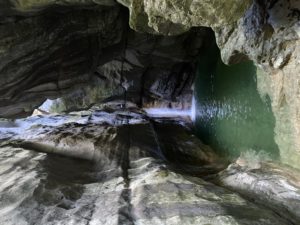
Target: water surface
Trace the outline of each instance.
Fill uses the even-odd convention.
[[[200,59],[199,67],[195,87],[196,113],[196,127],[198,136],[217,150],[225,155],[237,156],[243,151],[253,150],[258,151],[262,150],[268,153],[274,158],[278,157],[279,151],[274,139],[274,132],[275,120],[270,105],[269,99],[262,99],[257,91],[256,68],[251,61],[245,62],[232,66],[225,65],[221,60],[218,48],[215,45],[208,49],[209,53],[207,57]]]

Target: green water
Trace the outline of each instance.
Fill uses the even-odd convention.
[[[271,110],[269,99],[262,100],[257,90],[256,79],[256,68],[251,61],[232,66],[228,66],[221,62],[219,49],[214,45],[208,49],[208,54],[199,60],[199,67],[195,85],[196,119],[196,131],[198,136],[208,144],[225,156],[239,156],[242,151],[254,150],[267,152],[271,157],[276,158],[279,156],[279,151],[274,139],[274,133],[275,119]]]

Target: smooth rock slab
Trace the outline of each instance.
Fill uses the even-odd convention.
[[[220,173],[218,179],[218,183],[232,190],[240,193],[255,202],[261,203],[279,214],[283,217],[293,221],[294,224],[300,224],[300,216],[299,212],[300,206],[300,172],[286,166],[272,163],[261,163],[261,167],[252,169],[245,166],[241,166],[237,164],[232,164],[225,170]]]
[[[110,115],[103,110],[95,108],[85,112],[56,116],[42,116],[26,119],[37,123],[24,129],[18,134],[4,137],[0,151],[0,180],[5,182],[0,184],[1,197],[0,206],[0,224],[12,225],[35,224],[39,225],[70,224],[120,224],[124,225],[131,224],[165,224],[172,225],[176,224],[251,225],[287,225],[291,224],[270,210],[246,200],[236,193],[208,182],[198,177],[188,175],[188,170],[184,171],[186,175],[177,172],[173,168],[180,163],[180,158],[176,158],[176,147],[172,148],[173,159],[165,156],[166,146],[172,139],[165,136],[161,138],[158,129],[163,129],[163,120],[159,126],[154,126],[147,116],[133,108],[129,110],[110,109]],[[76,156],[78,150],[82,157],[82,151],[98,153],[89,161],[81,160],[33,152],[27,145],[27,150],[16,146],[16,139],[22,148],[22,142],[42,142],[44,138],[59,154],[57,146],[62,145]],[[195,150],[200,148],[191,144],[185,145],[181,144],[178,151],[186,155],[190,154],[195,157],[200,157],[197,162],[211,163],[219,159],[212,153],[195,155]],[[186,142],[187,128],[174,120],[175,131],[185,135],[181,142]],[[80,142],[92,144],[91,150],[87,147],[80,150],[78,146]],[[37,122],[43,122],[47,117],[48,124],[42,125]],[[207,147],[202,151],[211,151]],[[182,146],[189,146],[185,151]],[[176,143],[180,143],[179,135]],[[212,157],[207,160],[207,154]]]

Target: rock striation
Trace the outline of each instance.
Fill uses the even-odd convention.
[[[100,76],[108,82],[115,82],[124,89],[129,88],[128,95],[131,100],[142,105],[178,105],[191,99],[191,82],[195,73],[196,59],[201,52],[201,47],[206,40],[213,40],[210,29],[202,27],[204,26],[212,28],[224,62],[228,64],[238,63],[245,60],[252,60],[258,68],[258,89],[262,97],[269,96],[276,121],[275,134],[282,161],[295,166],[299,165],[300,158],[299,79],[299,66],[300,4],[298,0],[247,1],[201,0],[186,1],[172,0],[153,0],[149,1],[131,0],[69,0],[65,1],[55,0],[6,0],[0,2],[0,86],[0,117],[18,117],[30,115],[35,108],[48,98],[56,98],[94,80],[93,76]],[[182,35],[173,37],[154,36],[150,34],[163,35]],[[144,34],[134,32],[128,28],[128,21],[131,28]],[[121,5],[128,7],[129,15]]]
[[[119,42],[122,34],[122,24],[119,19],[120,11],[114,8],[98,10],[87,10],[67,11],[59,13],[45,13],[39,16],[27,17],[23,17],[12,22],[8,22],[0,25],[0,55],[1,61],[0,66],[1,80],[0,99],[1,117],[4,117],[28,115],[48,97],[54,97],[65,94],[71,88],[77,85],[82,85],[89,82],[91,75],[96,69],[97,63],[99,59],[99,52],[101,49]],[[115,27],[115,31],[110,30],[112,26]]]
[[[1,223],[9,225],[22,224],[155,224],[209,224],[244,225],[261,224],[286,225],[294,223],[279,216],[271,210],[250,201],[227,189],[204,180],[204,174],[215,174],[222,168],[215,168],[215,164],[220,165],[220,160],[209,147],[205,146],[191,133],[187,123],[180,119],[158,119],[150,118],[135,106],[127,104],[127,109],[120,108],[123,103],[115,103],[95,107],[91,110],[61,115],[40,115],[18,120],[13,124],[5,123],[6,128],[1,128],[1,150],[0,157],[1,179],[6,181],[0,184],[1,198],[0,205]],[[85,161],[36,152],[37,150],[50,152],[91,160]]]
[[[127,11],[115,4],[101,5],[93,7],[80,7],[64,1],[64,5],[59,1],[52,2],[42,1],[19,1],[19,7],[9,7],[0,14],[4,19],[0,26],[0,71],[1,75],[0,84],[0,117],[17,117],[30,115],[32,111],[48,98],[52,99],[71,93],[81,87],[94,83],[97,78],[109,88],[114,87],[124,89],[128,92],[128,98],[140,104],[148,104],[155,100],[169,102],[174,102],[180,105],[183,101],[190,102],[192,93],[191,87],[195,73],[197,55],[198,55],[206,37],[211,35],[211,30],[204,28],[195,29],[176,37],[167,37],[136,33],[129,28],[127,23],[128,17]],[[21,11],[20,6],[27,8],[22,15],[8,14],[7,9],[13,9],[17,12]],[[87,0],[87,5],[93,4]],[[31,14],[29,9],[35,9]]]
[[[258,167],[253,167],[253,165],[248,166],[244,164],[235,163],[231,165],[225,170],[219,173],[217,180],[217,183],[241,194],[249,199],[251,199],[264,205],[286,218],[290,219],[295,224],[299,223],[299,215],[298,210],[300,206],[300,202],[299,187],[300,187],[299,172],[287,166],[282,165],[269,162],[260,162]]]

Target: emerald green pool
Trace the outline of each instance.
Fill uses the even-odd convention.
[[[271,157],[276,158],[279,156],[279,151],[274,139],[274,133],[275,119],[272,112],[269,99],[262,100],[257,90],[256,77],[256,68],[251,61],[232,66],[225,65],[221,60],[218,48],[214,45],[209,51],[205,58],[200,59],[198,72],[195,84],[196,120],[196,133],[201,139],[223,155],[237,157],[243,151],[253,150],[258,151],[262,150],[268,153]]]

